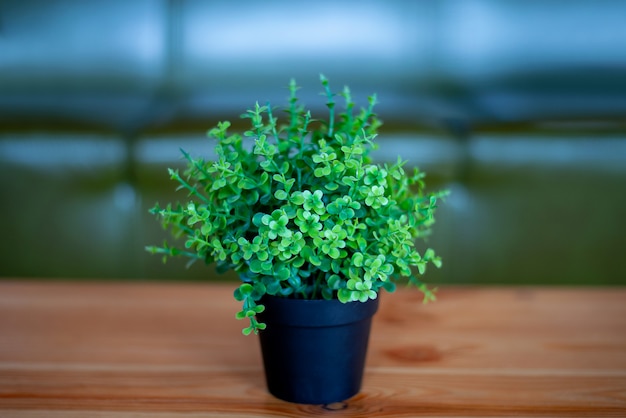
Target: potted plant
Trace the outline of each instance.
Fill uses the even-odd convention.
[[[169,168],[171,179],[188,192],[188,203],[163,206],[157,205],[151,210],[177,238],[184,238],[184,249],[168,245],[146,247],[152,253],[168,256],[183,256],[217,266],[218,271],[234,270],[242,280],[233,295],[243,305],[236,317],[250,321],[243,334],[259,333],[269,391],[279,398],[298,403],[328,403],[345,400],[360,390],[371,319],[378,307],[378,295],[382,288],[392,293],[400,280],[416,285],[423,293],[425,301],[436,299],[434,293],[420,280],[429,262],[440,268],[441,261],[430,248],[420,253],[413,243],[428,234],[433,223],[437,200],[445,192],[425,193],[424,174],[417,169],[407,175],[400,159],[393,165],[373,163],[369,156],[380,122],[374,112],[376,96],[369,97],[368,106],[356,111],[348,87],[343,89],[344,110],[339,114],[327,78],[321,76],[329,113],[326,120],[315,119],[298,101],[296,83],[292,79],[285,123],[279,123],[274,108],[257,104],[241,117],[250,119],[251,129],[241,134],[229,132],[230,122],[221,122],[207,134],[216,140],[217,161],[207,161],[182,151],[188,167],[184,173]]]

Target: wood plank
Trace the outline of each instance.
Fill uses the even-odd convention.
[[[242,323],[233,318],[238,306],[232,298],[232,285],[196,284],[119,284],[10,282],[0,282],[0,416],[22,417],[91,416],[103,417],[276,416],[314,416],[330,413],[339,416],[626,416],[626,288],[443,288],[436,304],[422,305],[417,292],[405,290],[383,297],[380,311],[375,318],[363,392],[345,404],[328,406],[294,405],[273,399],[265,390],[257,339],[240,335]]]
[[[430,414],[443,416],[461,413],[472,416],[566,413],[581,416],[594,413],[624,412],[625,395],[623,389],[626,384],[626,375],[618,376],[605,375],[559,376],[548,375],[467,373],[406,372],[402,369],[372,369],[366,374],[364,392],[347,403],[348,414],[360,413],[364,416],[412,416],[426,411]],[[52,409],[132,411],[159,411],[186,412],[219,411],[225,413],[245,413],[251,415],[267,412],[304,416],[308,413],[315,415],[324,409],[320,406],[298,406],[275,400],[264,391],[260,369],[245,371],[215,370],[171,372],[154,371],[132,372],[115,371],[79,372],[3,371],[0,386],[5,387],[11,382],[13,387],[12,393],[2,390],[2,407],[8,409]]]

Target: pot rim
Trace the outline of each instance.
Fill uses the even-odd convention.
[[[260,320],[267,323],[268,327],[278,325],[297,327],[326,327],[339,326],[368,319],[377,312],[379,304],[379,298],[369,300],[365,302],[358,301],[343,303],[336,299],[331,300],[319,299],[308,300],[304,299],[292,299],[268,295],[264,295],[259,303],[265,305],[265,311],[257,315]]]

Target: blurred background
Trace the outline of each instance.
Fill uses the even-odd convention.
[[[0,276],[7,278],[150,280],[219,279],[213,268],[197,264],[186,270],[186,260],[170,260],[166,265],[144,252],[144,245],[159,244],[168,236],[148,210],[156,202],[184,200],[168,177],[166,168],[181,165],[180,146],[193,154],[212,155],[212,145],[204,133],[220,119],[235,121],[254,101],[286,104],[288,79],[295,78],[302,87],[301,98],[319,116],[325,115],[318,74],[325,73],[336,91],[349,84],[357,102],[365,105],[367,96],[377,92],[382,126],[376,161],[395,161],[397,155],[428,172],[430,189],[449,188],[452,195],[440,206],[433,236],[428,243],[444,258],[444,268],[427,275],[430,283],[626,285],[626,1],[443,0],[439,1],[322,1],[78,0],[3,0],[0,7]]]

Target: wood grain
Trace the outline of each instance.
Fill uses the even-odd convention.
[[[232,285],[202,284],[136,284],[55,283],[0,281],[0,417],[266,417],[344,416],[363,417],[460,416],[626,416],[626,288],[471,288],[452,287],[441,289],[438,303],[423,306],[418,293],[406,290],[384,296],[375,320],[362,393],[345,403],[325,406],[296,405],[276,400],[266,392],[257,338],[240,335],[242,323],[233,318],[238,306],[232,297]]]

